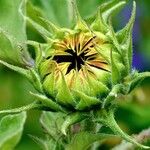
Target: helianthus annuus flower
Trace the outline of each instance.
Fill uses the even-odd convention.
[[[111,33],[109,33],[110,29],[106,22],[102,21],[100,17],[99,10],[96,18],[94,22],[89,25],[81,18],[77,9],[75,5],[75,9],[76,19],[76,23],[73,29],[62,28],[58,27],[50,22],[46,20],[42,19],[47,25],[54,29],[54,33],[53,36],[48,38],[50,42],[47,47],[44,51],[44,56],[39,66],[39,71],[42,78],[42,82],[44,90],[48,96],[52,98],[60,104],[69,108],[68,106],[72,106],[71,109],[81,110],[93,107],[93,105],[99,105],[107,95],[111,88],[112,56],[116,63],[112,65],[121,71],[117,76],[122,75],[123,70],[125,67],[121,59],[122,55],[118,51],[118,50],[113,43],[113,41],[110,36]],[[98,24],[99,25],[105,28],[97,28]]]

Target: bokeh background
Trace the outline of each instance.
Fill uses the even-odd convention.
[[[137,133],[149,127],[150,127],[150,78],[143,81],[141,86],[136,89],[133,93],[125,98],[124,97],[120,98],[120,107],[116,113],[116,118],[122,128],[129,134]],[[137,4],[137,12],[136,19],[133,32],[133,47],[134,51],[133,58],[133,68],[134,68],[140,71],[150,71],[150,0],[136,0]],[[12,108],[24,105],[29,103],[34,100],[30,95],[29,92],[34,90],[32,86],[25,78],[1,65],[0,66],[0,110],[8,108]],[[70,22],[68,20],[68,11],[70,14],[72,10],[67,9],[68,6],[66,2],[67,0],[30,0],[36,6],[43,10],[44,15],[52,21],[63,26],[69,26]],[[28,112],[28,117],[25,126],[23,137],[19,144],[15,150],[24,150],[29,149],[36,150],[40,150],[39,146],[28,136],[31,135],[42,136],[42,132],[41,127],[39,123],[40,111],[35,110]],[[105,0],[77,0],[78,7],[82,17],[86,19],[96,12],[96,10],[100,3],[107,1]],[[127,5],[113,20],[113,24],[116,30],[121,29],[127,22],[130,17],[132,8],[132,0],[130,0]],[[33,28],[27,27],[28,38],[36,40],[43,42],[43,39],[37,34]],[[116,140],[112,140],[104,143],[101,148],[104,149],[109,149],[113,145],[120,141]]]

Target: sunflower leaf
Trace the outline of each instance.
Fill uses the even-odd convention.
[[[18,143],[20,139],[22,134],[23,128],[26,118],[26,114],[25,112],[21,112],[23,113],[13,115],[9,115],[2,118],[0,122],[0,149],[3,150],[12,150]]]

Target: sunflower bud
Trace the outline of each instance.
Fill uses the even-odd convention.
[[[129,45],[127,35],[131,35],[131,30],[127,29],[132,26],[133,22],[133,17],[135,14],[135,9],[133,12],[132,20],[129,21],[129,25],[119,32],[115,33],[112,27],[108,16],[116,10],[115,8],[119,8],[126,3],[122,1],[109,9],[104,11],[104,7],[107,7],[102,5],[98,10],[97,14],[94,21],[89,25],[82,19],[75,5],[73,6],[75,11],[76,21],[74,28],[72,29],[61,28],[42,18],[40,19],[45,23],[46,23],[52,33],[52,36],[47,38],[50,43],[47,43],[47,47],[43,51],[44,55],[38,67],[42,82],[43,87],[45,92],[48,96],[53,98],[57,103],[69,108],[73,108],[77,110],[83,110],[89,108],[91,108],[95,105],[100,105],[110,92],[113,85],[121,83],[124,77],[128,75],[129,69],[129,62],[128,58],[129,50],[126,45]],[[124,30],[128,30],[125,37],[123,37],[122,33]],[[121,42],[122,44],[118,43]]]
[[[132,30],[135,17],[136,5],[133,1],[133,9],[131,17],[128,23],[122,30],[115,32],[111,23],[111,16],[127,2],[123,1],[118,2],[112,1],[101,5],[97,10],[97,14],[92,17],[91,21],[86,21],[82,19],[76,5],[75,1],[72,1],[72,5],[74,10],[74,16],[75,20],[74,27],[70,29],[57,26],[48,20],[44,19],[37,9],[34,8],[31,3],[27,2],[27,13],[33,12],[28,16],[24,16],[30,25],[32,25],[41,35],[45,39],[46,43],[40,43],[33,41],[28,41],[28,43],[34,47],[36,56],[33,64],[25,69],[14,66],[0,60],[0,62],[10,68],[23,74],[29,79],[40,94],[39,99],[43,98],[49,105],[54,104],[51,109],[61,106],[65,109],[78,110],[93,109],[95,105],[100,108],[104,108],[117,97],[118,93],[125,93],[125,91],[130,91],[130,84],[126,81],[131,78],[132,48]],[[37,94],[35,94],[37,99]]]

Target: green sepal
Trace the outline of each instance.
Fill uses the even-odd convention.
[[[139,143],[134,139],[123,131],[122,130],[118,125],[116,122],[116,120],[114,118],[114,110],[116,110],[111,108],[111,109],[107,111],[104,109],[105,110],[101,110],[101,112],[99,114],[100,118],[96,120],[98,121],[97,122],[101,123],[106,126],[110,128],[114,133],[115,134],[121,137],[127,141],[133,144],[134,144],[139,147],[143,149],[149,149],[150,147],[148,146],[143,145]]]
[[[42,26],[30,18],[29,17],[25,17],[28,23],[34,27],[32,28],[35,28],[40,35],[47,41],[49,41],[50,37],[51,37],[51,33],[46,29]]]
[[[49,37],[48,41],[53,42],[54,39],[64,39],[64,36],[67,34],[65,33],[70,33],[73,31],[67,28],[62,28],[53,23],[48,20],[44,18],[40,17],[39,19],[46,25],[46,28],[51,34],[52,35],[51,38]]]
[[[110,53],[111,63],[111,77],[112,85],[115,85],[120,82],[121,77],[120,72],[117,66],[113,57],[113,52],[111,49]]]
[[[67,145],[65,149],[68,150],[85,150],[89,148],[94,142],[98,141],[102,141],[110,137],[114,137],[114,135],[101,133],[95,133],[83,131],[81,132],[80,132],[74,135],[74,137],[72,139],[71,143]]]
[[[82,18],[79,12],[77,5],[76,0],[72,0],[72,3],[73,7],[76,20],[76,22],[75,29],[78,30],[85,31],[89,31],[89,28],[86,23]]]
[[[126,41],[128,38],[129,33],[132,33],[133,25],[135,20],[136,12],[136,3],[137,2],[133,1],[133,7],[130,19],[124,28],[116,33],[116,36],[120,44],[126,43]]]
[[[102,17],[105,23],[107,24],[108,21],[111,16],[123,7],[126,3],[126,1],[113,0],[108,2],[107,2],[103,4],[99,7],[101,7],[102,15]]]
[[[126,74],[127,76],[130,72],[131,74],[132,66],[132,57],[133,53],[132,42],[132,33],[129,33],[128,38],[126,42],[126,44],[125,42],[122,46],[123,56],[125,64]]]
[[[58,84],[57,89],[58,87],[58,92],[56,98],[57,102],[62,104],[65,105],[69,105],[74,106],[75,105],[75,101],[72,95],[70,90],[67,85],[65,78],[62,72],[60,72],[61,76],[61,79]]]
[[[41,108],[41,104],[40,104],[36,101],[34,101],[33,103],[17,108],[12,109],[2,110],[0,112],[0,114],[8,114],[19,113],[25,111],[26,111],[37,108]]]
[[[0,122],[0,149],[3,150],[11,150],[15,148],[15,147],[19,142],[21,138],[25,122],[26,118],[26,112],[22,112],[22,113],[10,115],[8,115],[2,118]]]
[[[38,68],[38,67],[41,62],[43,58],[43,52],[42,54],[43,50],[44,49],[45,49],[47,45],[42,44],[34,41],[29,41],[28,39],[27,44],[33,46],[35,51],[36,58],[35,59],[35,67]]]
[[[39,92],[43,93],[43,87],[41,81],[41,79],[38,73],[37,74],[37,70],[36,72],[34,68],[29,68],[30,74],[31,75],[31,79],[29,80],[33,85],[35,89]]]
[[[116,58],[113,56],[115,64],[116,64],[116,68],[118,68],[118,70],[123,70],[122,71],[122,72],[120,71],[120,79],[122,75],[123,76],[127,76],[129,73],[130,68],[129,65],[129,59],[127,54],[126,56],[127,52],[123,50],[123,49],[119,43],[118,39],[117,38],[113,28],[110,19],[109,21],[109,32],[107,34],[110,39],[111,40],[113,45],[112,50],[114,52],[118,53],[118,57],[117,55],[118,58]],[[124,66],[120,67],[122,66],[119,67],[119,63],[125,66],[123,67]]]
[[[54,61],[44,60],[46,61],[42,61],[39,67],[39,69],[40,75],[42,79],[47,75],[52,72],[52,71],[55,67],[55,62]]]
[[[111,20],[109,20],[109,32],[107,34],[108,38],[109,37],[113,44],[115,48],[114,50],[118,50],[116,51],[121,55],[122,54],[121,47],[119,43],[117,38],[116,37],[115,32],[113,28]]]
[[[96,18],[92,24],[91,23],[90,29],[94,30],[95,31],[99,31],[105,33],[107,32],[107,28],[103,21],[101,11],[101,7],[100,7],[97,12]]]
[[[83,120],[88,117],[88,114],[83,112],[82,113],[78,112],[76,112],[71,114],[70,114],[66,117],[64,122],[63,123],[61,127],[61,131],[64,135],[68,135],[67,134],[66,132],[69,127],[70,126]]]
[[[40,18],[40,19],[43,23],[47,25],[47,27],[48,31],[52,33],[53,37],[57,36],[55,37],[59,38],[64,37],[64,35],[65,33],[63,29],[53,23],[48,20],[41,17]]]
[[[15,71],[23,75],[30,80],[31,79],[31,75],[29,70],[21,68],[22,67],[15,66],[4,61],[0,60],[0,64],[1,64],[9,68],[10,69]]]
[[[109,88],[103,83],[99,81],[98,81],[93,78],[89,76],[88,77],[88,83],[91,91],[90,95],[92,96],[96,96],[99,97],[103,94],[107,94],[109,92]]]
[[[40,17],[45,17],[43,16],[43,12],[39,7],[35,7],[32,3],[31,1],[27,1],[26,6],[26,16],[28,17],[34,21],[38,24],[45,28],[46,29],[47,29],[47,25],[44,24],[46,23],[43,23],[40,19]]]
[[[78,101],[79,101],[75,108],[75,109],[80,110],[88,109],[89,108],[95,105],[101,104],[101,101],[98,99],[94,97],[91,97],[87,95],[82,92],[75,90],[73,90],[73,94]]]
[[[132,76],[128,78],[130,78],[130,81],[127,81],[126,83],[128,87],[127,94],[128,94],[136,88],[136,87],[140,85],[142,81],[146,78],[150,78],[150,72],[145,72],[141,73],[136,73],[136,76],[135,74],[133,78]]]
[[[131,72],[132,62],[132,52],[133,54],[132,49],[132,35],[133,25],[135,20],[136,10],[136,3],[134,0],[133,5],[133,7],[132,14],[129,21],[125,27],[120,31],[117,34],[116,32],[116,36],[119,42],[122,46],[121,45],[123,53],[123,57],[125,60],[128,72]]]
[[[27,12],[26,16],[24,16],[29,24],[30,25],[48,42],[51,41],[51,38],[50,38],[52,35],[50,31],[49,32],[49,27],[47,25],[41,18],[43,18],[44,17],[43,12],[39,7],[37,7],[33,6],[31,2],[29,1],[27,1],[26,8],[27,8]]]
[[[55,93],[55,82],[54,71],[51,71],[53,72],[49,74],[45,79],[43,83],[43,87],[46,92],[51,96],[53,97]]]
[[[8,63],[1,60],[0,59],[0,64],[1,64],[9,68],[10,69],[15,71],[23,75],[32,83],[35,88],[36,89],[40,92],[43,92],[42,84],[41,83],[40,78],[36,72],[33,68],[25,69],[24,69],[20,67],[9,64]]]
[[[52,100],[44,95],[39,94],[30,92],[30,94],[36,98],[36,100],[40,101],[41,102],[43,106],[48,107],[52,110],[56,111],[60,111],[64,112],[64,109],[62,107]]]
[[[98,54],[104,58],[108,63],[109,64],[111,64],[110,57],[109,58],[110,54],[109,52],[107,55],[106,50],[108,50],[108,49],[98,45],[97,46],[96,44],[95,49],[98,53]],[[111,47],[110,48],[111,50]]]

